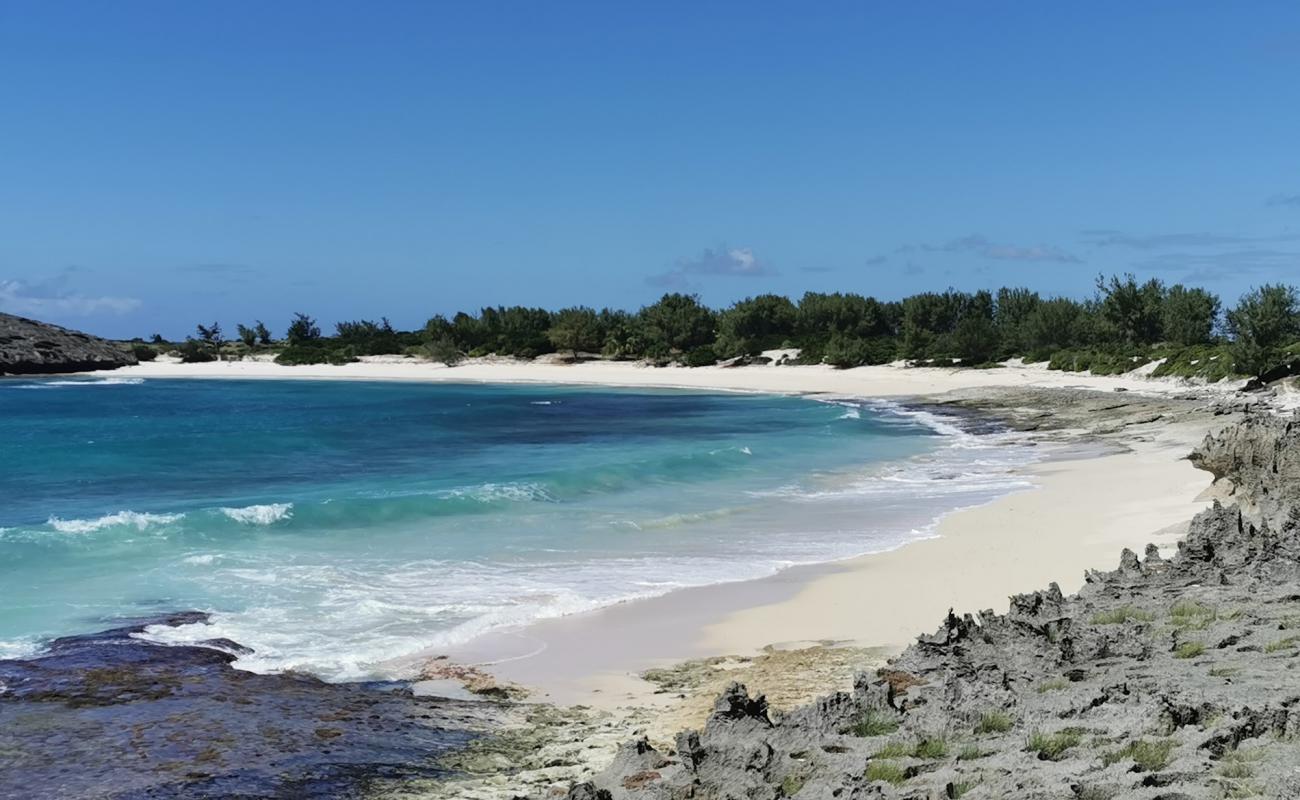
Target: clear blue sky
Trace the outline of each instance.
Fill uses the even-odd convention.
[[[1300,2],[820,2],[222,2],[0,0],[0,307],[109,335],[185,334],[200,320],[265,320],[278,330],[297,309],[332,321],[386,315],[401,327],[418,326],[430,315],[492,304],[639,306],[671,287],[696,291],[712,305],[767,291],[850,290],[890,298],[924,289],[1025,284],[1047,292],[1086,295],[1097,272],[1128,271],[1206,285],[1231,298],[1260,281],[1300,280]]]

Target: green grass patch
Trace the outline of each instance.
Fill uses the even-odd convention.
[[[1054,678],[1042,682],[1037,685],[1036,690],[1039,694],[1066,689],[1069,685],[1069,681],[1064,678]]]
[[[1218,619],[1217,609],[1202,603],[1188,600],[1178,602],[1170,608],[1170,616],[1174,625],[1180,628],[1203,629]]]
[[[974,729],[976,734],[984,734],[1005,733],[1013,727],[1014,721],[1008,714],[996,711],[983,713]]]
[[[849,732],[853,735],[859,737],[871,737],[891,734],[898,730],[899,722],[895,716],[886,712],[868,710],[850,727]]]
[[[1134,761],[1141,771],[1156,771],[1164,768],[1168,763],[1176,742],[1170,739],[1154,740],[1139,739],[1131,742],[1121,749],[1109,752],[1102,756],[1103,765],[1109,765],[1123,761]]]
[[[1214,677],[1231,677],[1237,675],[1242,671],[1240,667],[1234,667],[1228,666],[1226,667],[1217,667],[1211,668],[1208,672],[1209,676]]]
[[[1196,641],[1187,641],[1181,643],[1174,648],[1174,657],[1182,659],[1189,659],[1197,657],[1203,654],[1206,648],[1203,642]]]
[[[984,750],[975,744],[966,744],[958,753],[957,757],[959,761],[971,761],[981,759],[993,754],[993,751],[988,751]]]
[[[978,785],[978,781],[965,781],[958,783],[953,783],[949,785],[947,797],[956,800],[966,795],[971,790]]]
[[[865,776],[868,781],[881,781],[895,785],[901,784],[907,779],[904,769],[896,763],[888,761],[873,761],[868,765]]]
[[[1268,644],[1264,647],[1264,652],[1269,653],[1273,653],[1285,650],[1293,649],[1300,645],[1300,636],[1290,636]]]
[[[785,797],[793,797],[802,789],[805,782],[805,777],[792,773],[786,775],[783,779],[780,785],[780,796]]]
[[[1091,622],[1096,625],[1105,625],[1122,624],[1130,622],[1149,622],[1154,620],[1154,614],[1131,606],[1124,606],[1107,611],[1098,613],[1092,617]]]
[[[1056,733],[1050,734],[1035,730],[1028,736],[1025,750],[1037,753],[1039,757],[1054,761],[1060,759],[1066,751],[1078,745],[1082,740],[1082,735],[1078,730],[1068,729]]]
[[[944,758],[948,755],[948,745],[944,739],[937,737],[928,737],[920,740],[916,743],[912,754],[914,758],[925,760],[932,760]]]
[[[894,758],[905,758],[911,756],[915,747],[911,742],[896,741],[888,743],[874,754],[873,758],[889,759]]]

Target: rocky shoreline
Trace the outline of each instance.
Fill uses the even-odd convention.
[[[54,640],[38,657],[0,662],[0,798],[64,797],[91,798],[332,798],[365,796],[372,785],[386,781],[449,777],[451,770],[438,761],[445,753],[463,749],[484,730],[499,725],[500,710],[494,705],[414,696],[404,684],[330,684],[304,674],[259,675],[230,667],[242,646],[224,639],[199,646],[160,646],[136,637],[148,626],[204,622],[204,613],[188,612],[124,622],[109,631]]]
[[[1300,661],[1300,426],[1260,412],[1206,440],[1192,457],[1232,502],[1199,514],[1172,558],[1150,546],[1142,558],[1126,549],[1115,571],[1090,573],[1083,591],[1067,598],[1057,587],[1013,597],[1007,614],[952,615],[883,668],[859,674],[852,688],[780,715],[738,683],[724,690],[703,728],[681,732],[669,748],[657,748],[643,738],[625,744],[607,770],[567,792],[570,799],[661,800],[681,798],[1144,798],[1300,797],[1294,739],[1300,731],[1300,692],[1294,676]]]
[[[0,375],[30,375],[72,373],[85,371],[113,369],[138,364],[137,358],[130,350],[94,336],[58,326],[0,312]]]

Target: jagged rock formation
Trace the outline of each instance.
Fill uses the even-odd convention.
[[[20,375],[65,373],[104,369],[112,369],[137,363],[136,357],[130,352],[110,342],[76,331],[0,312],[0,374]]]
[[[703,730],[680,733],[671,752],[660,753],[643,740],[626,745],[606,772],[570,791],[569,800],[775,800],[779,798],[966,798],[1202,800],[1236,797],[1300,798],[1300,771],[1296,771],[1300,709],[1300,425],[1261,414],[1204,442],[1193,461],[1233,487],[1238,506],[1218,505],[1197,516],[1177,553],[1167,558],[1150,546],[1142,559],[1126,549],[1115,572],[1091,572],[1081,593],[1065,598],[1057,587],[1012,598],[1007,614],[949,615],[937,632],[919,640],[876,675],[860,674],[853,691],[832,695],[777,719],[770,716],[764,701],[735,684],[722,695]]]

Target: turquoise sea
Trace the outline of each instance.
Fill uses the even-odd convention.
[[[214,621],[151,634],[171,642],[227,638],[254,649],[236,665],[258,671],[294,668],[335,680],[391,676],[403,656],[462,643],[485,633],[693,585],[758,578],[791,565],[838,559],[890,548],[930,534],[939,515],[1029,486],[1010,470],[1033,456],[1008,434],[970,432],[951,420],[884,402],[702,392],[361,382],[144,380],[111,378],[0,379],[0,658],[34,653],[49,637],[95,630],[106,620],[181,609],[211,610]]]

